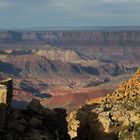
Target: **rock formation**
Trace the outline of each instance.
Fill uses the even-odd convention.
[[[12,79],[10,78],[6,78],[8,79],[2,80],[0,82],[0,129],[5,129],[6,127],[7,121],[7,117],[8,109],[10,105],[13,94]]]
[[[96,31],[91,29],[91,31],[78,31],[74,30],[70,31],[64,31],[58,30],[60,31],[23,31],[25,32],[20,31],[18,32],[14,31],[10,31],[0,32],[0,42],[13,43],[17,43],[32,42],[36,43],[37,42],[47,42],[50,44],[57,46],[66,46],[66,47],[70,46],[74,46],[74,45],[79,47],[80,46],[99,46],[97,47],[104,46],[109,47],[109,46],[113,47],[114,46],[139,46],[140,40],[139,42],[140,37],[140,33],[139,30],[134,29],[134,30],[129,29],[125,30],[114,30],[116,29],[108,30],[100,30],[102,31],[96,30]]]
[[[73,112],[72,112],[68,115],[67,120],[69,124],[68,123],[68,128],[69,132],[68,132],[72,139],[73,138],[77,137],[77,130],[79,126],[80,122],[80,121],[76,119],[76,113],[78,112],[75,111]]]
[[[78,53],[77,53],[73,50],[68,50],[62,49],[64,50],[60,49],[51,49],[51,48],[47,50],[41,50],[41,49],[35,52],[37,53],[34,54],[41,56],[43,56],[51,60],[59,61],[66,62],[75,62],[81,60],[80,54],[79,56]]]
[[[68,132],[67,129],[67,122],[65,118],[66,118],[67,114],[66,115],[66,110],[61,108],[56,108],[52,109],[44,108],[37,99],[33,99],[29,104],[27,108],[28,109],[21,110],[15,109],[11,109],[8,116],[7,129],[4,129],[0,131],[0,140],[68,140],[69,138]]]
[[[27,109],[23,110],[12,109],[10,113],[9,113],[7,130],[1,132],[1,135],[0,140],[44,140],[68,140],[69,138],[69,136],[67,132],[67,123],[65,117],[66,119],[66,110],[61,108],[56,108],[52,109],[52,110],[48,108],[44,108],[37,99],[33,99],[29,104],[27,107]]]
[[[71,120],[69,128],[70,132],[68,133],[75,136],[75,132],[71,132],[77,129],[77,137],[74,139],[81,140],[133,140],[139,140],[140,138],[140,85],[140,69],[138,69],[136,73],[131,77],[131,79],[126,82],[123,82],[114,92],[109,94],[105,97],[98,100],[94,100],[89,102],[78,110],[76,114],[76,117],[73,117],[73,124],[72,122],[72,118],[67,120]],[[70,129],[71,127],[72,126],[78,127],[74,129]],[[80,122],[78,126],[77,124],[78,120]]]

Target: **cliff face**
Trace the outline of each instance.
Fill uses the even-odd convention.
[[[135,65],[138,63],[137,60],[140,59],[139,50],[140,52],[140,31],[138,30],[117,30],[119,31],[111,30],[105,31],[27,31],[29,32],[25,31],[16,32],[14,31],[0,32],[0,48],[11,48],[9,49],[22,48],[44,48],[46,44],[54,47],[74,49],[78,52],[93,58],[93,57],[100,58],[107,60],[116,61],[121,60],[121,63],[126,64],[131,64]],[[51,51],[46,53],[50,55]],[[58,51],[57,53],[61,55]],[[76,55],[74,54],[71,53],[72,55]]]
[[[77,52],[76,54],[76,52],[72,50],[68,50],[54,49],[55,50],[51,49],[49,50],[40,50],[36,51],[36,53],[35,54],[39,56],[43,56],[48,58],[48,59],[57,61],[68,62],[75,62],[81,60],[80,54],[79,56]]]
[[[12,42],[20,42],[33,41],[46,42],[52,45],[56,46],[71,46],[75,45],[80,46],[131,46],[129,47],[135,46],[139,46],[140,42],[140,31],[131,30],[125,31],[120,31],[122,30],[118,31],[44,31],[20,32],[10,31],[4,32],[0,32],[0,42],[7,42],[5,43]]]
[[[77,132],[77,138],[79,140],[94,140],[92,139],[99,140],[99,139],[106,140],[135,140],[139,140],[140,138],[139,132],[140,122],[140,112],[139,114],[140,106],[140,69],[138,69],[136,73],[133,75],[131,79],[126,82],[122,83],[113,93],[107,95],[107,97],[101,98],[99,99],[101,100],[94,100],[89,102],[78,110],[76,116],[71,115],[68,120],[71,120],[70,126],[69,125],[70,134],[76,136],[75,132]],[[75,126],[77,128],[71,127],[71,126]],[[73,117],[73,122],[72,120]]]

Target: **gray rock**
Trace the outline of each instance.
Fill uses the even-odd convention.
[[[29,125],[34,126],[32,127],[36,127],[41,126],[42,122],[36,118],[35,117],[31,118],[31,119],[29,123]]]

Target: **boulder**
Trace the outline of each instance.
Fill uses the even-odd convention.
[[[29,123],[30,125],[34,127],[38,127],[42,125],[42,122],[36,118],[34,117],[32,118],[31,119]]]
[[[27,109],[32,111],[38,114],[43,115],[44,113],[44,107],[41,105],[39,100],[35,99],[33,99],[29,104],[27,107]]]

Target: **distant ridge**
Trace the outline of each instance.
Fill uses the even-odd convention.
[[[41,44],[48,44],[51,46],[74,49],[80,49],[86,46],[89,48],[95,48],[99,49],[101,47],[108,47],[106,48],[113,47],[121,47],[122,50],[124,46],[127,47],[135,47],[139,48],[140,40],[140,27],[92,27],[79,28],[81,27],[77,28],[42,28],[23,29],[17,30],[17,29],[5,31],[1,31],[0,34],[0,47],[5,47],[7,43],[8,44],[12,44],[16,43],[21,44],[30,44],[34,45]],[[136,54],[139,53],[137,49]],[[126,49],[125,52],[124,51],[122,52],[127,53]],[[101,53],[101,51],[98,52]],[[5,43],[4,45],[2,44]]]

